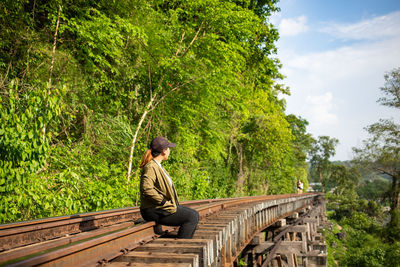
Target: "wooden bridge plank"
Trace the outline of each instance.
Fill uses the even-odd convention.
[[[159,244],[184,245],[188,245],[206,246],[207,251],[206,256],[207,254],[207,265],[211,265],[213,263],[215,255],[214,252],[214,245],[212,240],[208,239],[179,239],[163,238],[159,238],[151,242],[151,244]]]
[[[231,228],[229,224],[225,225],[204,224],[198,227],[199,233],[202,231],[213,231],[222,232],[222,246],[224,246],[224,252],[225,256],[229,261],[234,252],[233,248],[235,244],[232,237]]]
[[[199,256],[195,254],[181,254],[177,255],[172,253],[152,252],[138,252],[134,251],[126,254],[117,258],[116,261],[124,262],[139,263],[187,263],[191,264],[191,267],[199,267]]]
[[[192,244],[173,244],[169,243],[163,244],[156,244],[148,243],[148,244],[141,246],[134,250],[135,251],[152,252],[161,252],[179,254],[195,254],[199,256],[199,266],[206,267],[207,265],[207,250],[206,245],[201,246]]]
[[[191,267],[193,266],[189,263],[141,263],[123,262],[114,262],[104,265],[107,267],[128,267],[126,266],[133,267]]]

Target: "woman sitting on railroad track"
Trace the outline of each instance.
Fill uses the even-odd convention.
[[[170,152],[170,148],[177,146],[173,143],[171,143],[164,137],[156,137],[151,142],[150,147],[144,155],[140,167],[142,170],[140,186],[141,198],[141,202],[140,209],[143,219],[147,221],[154,221],[158,224],[170,226],[180,226],[178,233],[177,238],[183,238],[188,239],[192,238],[199,220],[199,213],[193,209],[179,205],[178,198],[172,179],[162,166],[161,162],[168,159]]]

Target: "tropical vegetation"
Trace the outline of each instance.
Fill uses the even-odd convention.
[[[295,192],[296,181],[300,178],[307,186],[307,171],[306,154],[312,137],[306,133],[307,122],[302,118],[285,114],[285,103],[281,96],[290,92],[281,82],[280,63],[275,54],[278,31],[270,22],[271,13],[278,11],[277,0],[239,1],[211,0],[189,1],[136,0],[120,1],[32,0],[5,0],[0,5],[0,196],[0,223],[129,206],[138,204],[139,163],[152,138],[162,135],[177,144],[166,167],[173,177],[181,199],[192,199]]]

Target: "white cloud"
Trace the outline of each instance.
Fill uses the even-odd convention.
[[[300,115],[309,121],[309,131],[315,136],[326,135],[340,139],[335,158],[343,160],[351,158],[351,147],[357,146],[358,141],[366,138],[364,127],[377,121],[381,118],[388,118],[392,117],[399,121],[399,116],[396,110],[390,109],[379,105],[375,102],[381,95],[379,89],[384,83],[383,77],[384,73],[400,66],[400,36],[373,42],[359,43],[326,51],[303,54],[299,54],[294,51],[280,51],[279,56],[284,66],[282,71],[288,78],[284,81],[291,89],[291,96],[287,97],[287,113],[292,113]]]
[[[296,18],[282,19],[279,25],[279,28],[280,36],[293,36],[298,35],[302,33],[304,33],[308,31],[307,21],[307,17],[305,16],[301,16]]]
[[[306,97],[306,102],[307,106],[306,111],[310,118],[312,123],[321,125],[328,124],[336,124],[338,121],[337,116],[331,111],[333,107],[333,97],[331,92],[327,92],[322,95],[316,95],[312,96],[310,95]]]
[[[308,131],[315,136],[326,135],[337,138],[340,142],[335,159],[345,160],[351,158],[351,148],[356,146],[368,136],[364,128],[382,118],[393,118],[400,123],[400,117],[398,111],[378,105],[375,101],[382,95],[379,89],[384,83],[384,73],[400,66],[400,10],[382,16],[360,21],[352,24],[332,23],[323,29],[324,32],[336,38],[351,40],[362,40],[362,42],[349,42],[346,46],[336,47],[332,46],[342,42],[329,42],[332,40],[323,40],[326,36],[317,33],[323,31],[315,29],[306,36],[298,36],[297,41],[301,42],[305,40],[310,43],[322,41],[318,47],[319,51],[298,52],[305,47],[293,41],[293,38],[284,38],[307,31],[307,18],[301,19],[289,19],[279,18],[281,22],[280,28],[281,38],[278,43],[278,57],[283,64],[282,73],[288,77],[283,82],[291,88],[291,96],[285,97],[287,102],[287,114],[293,113],[302,117],[309,121]],[[320,50],[325,42],[329,44],[325,50]],[[318,21],[312,25],[321,25]],[[303,31],[301,25],[306,27]]]
[[[358,40],[376,40],[380,38],[383,38],[400,36],[400,11],[396,11],[383,16],[381,16],[361,21],[357,23],[351,24],[345,24],[331,23],[327,26],[320,30],[337,38],[343,39]]]
[[[392,69],[400,64],[400,35],[399,37],[378,42],[370,43],[357,44],[326,51],[310,53],[301,55],[293,51],[280,51],[279,56],[284,65],[282,72],[287,75],[289,80],[298,83],[304,82],[303,86],[309,90],[313,90],[318,91],[323,90],[330,86],[339,84],[344,81],[355,82],[361,85],[366,81],[380,76],[379,80],[383,80],[383,73]],[[347,87],[345,82],[343,89]],[[340,90],[340,88],[335,88],[335,90]]]

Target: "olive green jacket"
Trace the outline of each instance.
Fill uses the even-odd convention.
[[[146,164],[143,168],[141,178],[140,187],[141,199],[141,203],[140,207],[143,209],[151,208],[155,208],[164,210],[170,213],[175,213],[177,209],[178,202],[175,189],[171,185],[168,179],[159,165],[153,160]]]

